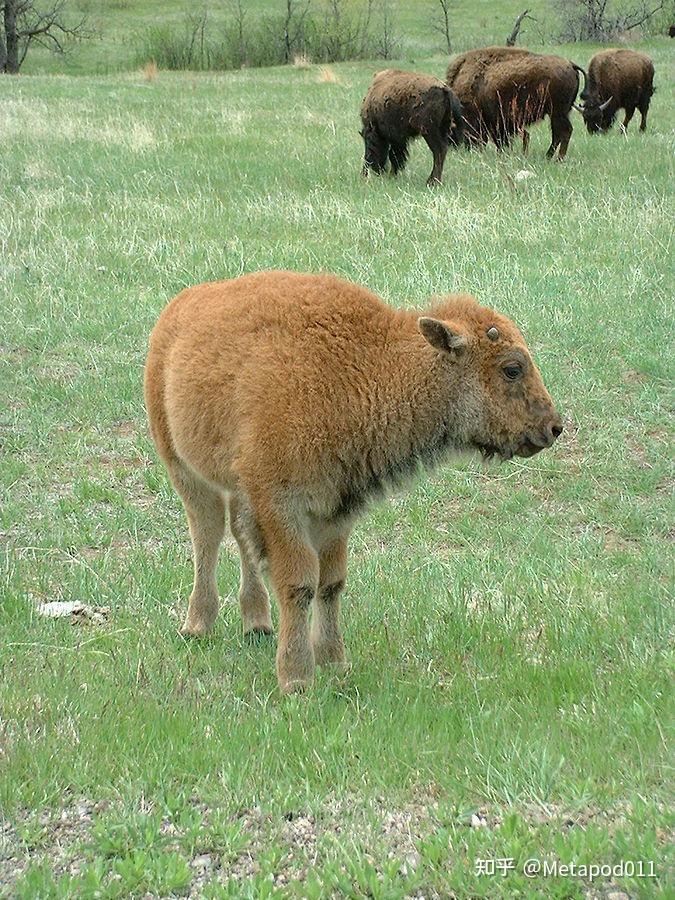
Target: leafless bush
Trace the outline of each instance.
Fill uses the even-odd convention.
[[[609,0],[551,0],[560,22],[559,39],[564,42],[591,41],[603,43],[614,40],[620,35],[645,24],[664,7],[663,1],[658,3],[644,1],[624,3],[614,3]]]
[[[448,53],[452,53],[452,47],[450,15],[452,0],[430,0],[431,9],[430,14],[432,17],[431,26],[434,31],[438,32],[443,36],[446,48]]]
[[[180,25],[163,25],[147,28],[136,49],[136,61],[141,65],[151,58],[162,69],[226,69],[294,63],[296,59],[305,58],[321,63],[370,58],[392,58],[400,48],[395,32],[391,0],[323,0],[320,4],[315,0],[277,0],[274,11],[255,16],[251,13],[246,0],[229,0],[227,18],[215,23],[205,6],[201,11],[188,14]]]

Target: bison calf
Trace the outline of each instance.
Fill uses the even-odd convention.
[[[271,632],[270,604],[261,573],[267,570],[281,611],[276,672],[283,692],[303,687],[311,680],[315,664],[345,664],[345,652],[339,622],[340,595],[346,579],[348,534],[367,503],[414,474],[421,465],[429,467],[458,451],[480,451],[484,456],[528,457],[553,444],[563,427],[518,329],[507,319],[466,296],[450,296],[424,312],[395,310],[365,289],[332,276],[268,272],[186,289],[165,308],[152,332],[145,372],[145,396],[154,441],[186,508],[194,552],[194,582],[183,632],[198,636],[210,631],[218,611],[216,563],[225,527],[226,505],[241,557],[240,605],[245,632]]]
[[[391,171],[395,175],[405,167],[408,157],[408,142],[421,135],[433,153],[433,169],[427,181],[428,185],[440,183],[445,159],[449,145],[458,145],[462,138],[462,113],[461,106],[452,91],[441,80],[427,75],[388,69],[376,74],[363,101],[361,110],[362,128],[361,134],[365,143],[364,175],[371,171],[379,174],[384,171],[388,158],[391,164]]]
[[[582,114],[588,132],[592,134],[607,132],[611,127],[619,109],[625,109],[625,116],[621,127],[625,131],[634,114],[636,108],[640,109],[641,117],[640,131],[644,132],[653,89],[654,67],[651,59],[645,54],[625,49],[609,49],[596,53],[589,63],[587,84],[580,97],[583,105],[577,108]]]

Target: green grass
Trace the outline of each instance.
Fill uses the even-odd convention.
[[[0,892],[21,897],[194,893],[201,896],[572,896],[614,885],[638,897],[668,896],[672,798],[666,741],[673,710],[670,651],[672,564],[671,466],[673,87],[672,51],[665,39],[651,42],[658,82],[648,134],[589,139],[578,120],[565,165],[546,163],[547,125],[534,129],[531,155],[451,153],[441,190],[425,189],[431,154],[419,144],[403,178],[361,181],[357,110],[374,66],[337,65],[340,84],[321,83],[315,70],[273,69],[218,76],[163,74],[150,85],[133,73],[75,79],[34,76],[0,80],[0,204],[1,388],[0,804],[7,822],[0,834]],[[140,388],[147,336],[163,304],[185,285],[268,267],[332,271],[366,284],[397,305],[423,304],[431,293],[467,289],[520,324],[567,423],[557,447],[532,460],[485,467],[475,460],[454,463],[368,515],[354,533],[344,619],[351,671],[337,679],[322,673],[309,696],[282,698],[276,690],[273,643],[248,644],[241,635],[236,596],[238,567],[232,543],[224,549],[219,576],[225,605],[212,638],[189,644],[176,634],[192,578],[185,516],[149,441]],[[521,866],[529,856],[579,863],[653,862],[658,878],[525,878]],[[111,607],[105,624],[78,626],[37,616],[35,602],[62,599]],[[505,878],[476,875],[477,858],[514,858],[517,870]],[[443,72],[438,56],[418,67]],[[525,166],[534,177],[515,180]]]

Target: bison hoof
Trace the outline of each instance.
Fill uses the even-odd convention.
[[[258,624],[249,624],[244,627],[244,637],[254,642],[257,640],[274,635],[274,630],[271,623],[267,624],[260,623]]]
[[[180,635],[187,637],[193,637],[198,638],[206,636],[212,630],[212,625],[201,622],[186,622],[180,630]]]
[[[282,694],[287,695],[298,693],[305,693],[312,682],[304,679],[294,679],[283,682],[279,682],[279,686]]]

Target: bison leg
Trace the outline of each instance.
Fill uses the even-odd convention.
[[[650,96],[645,99],[641,100],[639,104],[639,108],[641,116],[641,122],[639,128],[640,132],[644,132],[646,129],[647,117],[649,109],[650,103]]]
[[[253,557],[250,537],[247,533],[246,526],[242,516],[244,504],[239,496],[232,494],[229,501],[230,528],[238,546],[240,557],[240,583],[239,598],[244,634],[271,634],[273,630],[270,613],[269,596],[260,575],[259,562]]]
[[[405,168],[408,158],[408,151],[407,142],[392,142],[389,149],[389,158],[391,165],[391,170],[393,175],[396,175]]]
[[[280,510],[264,498],[252,498],[255,516],[262,533],[271,581],[279,606],[280,616],[278,645],[276,659],[278,682],[282,692],[287,693],[304,689],[312,680],[315,666],[314,653],[310,642],[309,621],[309,612],[317,590],[319,579],[319,561],[316,553],[303,536],[304,529],[298,524],[294,525],[292,516],[285,510]]]
[[[530,136],[528,131],[524,129],[522,133],[523,151],[523,155],[527,155],[529,150]]]
[[[427,186],[434,186],[442,183],[442,178],[443,168],[449,145],[447,137],[443,137],[439,134],[425,134],[423,137],[433,155],[433,166],[432,171],[427,181]]]
[[[344,587],[347,567],[347,536],[343,535],[330,542],[320,550],[319,556],[320,570],[318,590],[314,602],[311,633],[311,639],[316,663],[320,665],[334,664],[344,666],[346,661],[343,639],[339,623],[340,607],[340,595]]]
[[[621,129],[624,134],[627,132],[627,128],[635,112],[635,106],[627,106],[625,110],[625,114],[623,123],[621,125]]]
[[[363,175],[367,176],[371,171],[379,175],[384,171],[386,165],[389,148],[389,141],[384,138],[374,127],[363,131],[365,150],[363,170]]]
[[[547,158],[552,158],[557,150],[559,159],[561,162],[565,157],[573,129],[569,116],[566,114],[551,118],[552,142],[546,154]]]
[[[222,492],[216,490],[176,459],[169,464],[169,470],[172,481],[183,502],[187,514],[193,547],[194,579],[193,589],[189,599],[187,617],[181,630],[184,635],[203,636],[211,629],[217,616],[219,603],[216,575],[216,570],[219,548],[225,532],[225,500]]]

